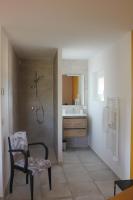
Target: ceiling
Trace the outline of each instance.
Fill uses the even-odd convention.
[[[36,52],[44,53],[44,48],[46,54],[46,49],[54,48],[63,48],[63,54],[64,58],[70,57],[73,58],[86,58],[92,56],[102,49],[109,45],[113,42],[124,33],[133,29],[133,0],[0,0],[0,22],[7,32],[19,55],[25,55],[23,54],[31,55]]]

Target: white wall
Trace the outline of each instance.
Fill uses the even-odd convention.
[[[9,75],[8,71],[9,59],[8,60],[9,52],[9,46],[8,39],[6,36],[5,32],[2,29],[2,49],[1,53],[2,53],[1,59],[2,63],[1,76],[2,74],[1,78],[2,88],[4,88],[4,95],[1,96],[1,103],[2,121],[2,132],[3,150],[3,168],[4,180],[3,178],[4,189],[5,189],[8,183],[9,175],[9,161],[8,144],[7,138],[9,135],[9,87],[8,83]]]
[[[131,34],[127,33],[118,41],[90,60],[89,67],[89,108],[90,126],[90,130],[89,143],[91,147],[107,164],[120,178],[129,178],[130,172],[130,133],[131,99]],[[94,90],[93,79],[94,72],[100,73],[104,73],[105,83],[105,102],[108,97],[120,97],[120,121],[119,144],[119,161],[114,161],[111,153],[107,149],[105,142],[105,133],[103,129],[103,110],[105,103],[97,101],[93,97]]]
[[[0,164],[0,196],[1,198],[4,194],[5,190],[7,187],[9,181],[10,169],[9,157],[8,148],[8,137],[13,131],[13,123],[12,119],[13,113],[13,104],[12,97],[13,99],[11,87],[12,89],[13,87],[12,81],[11,70],[9,69],[13,69],[14,62],[15,60],[14,53],[12,47],[4,30],[2,28],[0,34],[1,39],[0,46],[0,65],[1,63],[0,72],[1,76],[0,77],[0,82],[1,88],[4,88],[4,94],[0,96],[0,107],[1,111],[0,130],[0,144],[1,142],[0,149]]]
[[[0,98],[0,197],[4,196],[3,195],[3,146],[2,137],[2,133],[1,128],[2,130],[2,125],[1,120],[2,122],[1,117],[1,96]],[[2,36],[1,34],[2,30],[0,26],[0,88],[2,88],[1,79],[1,75],[2,61],[1,59],[2,55],[1,56],[2,48],[2,43],[1,45],[2,41]]]

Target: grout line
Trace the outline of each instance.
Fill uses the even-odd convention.
[[[79,156],[77,151],[75,151],[76,154],[79,160],[81,165],[90,178],[92,180],[90,181],[88,178],[88,182],[91,182],[94,184],[102,197],[105,199],[104,195],[102,193],[96,184],[95,184],[94,179],[89,176],[89,172],[88,171],[84,165],[84,164],[80,158],[80,156]],[[69,183],[70,185],[69,181],[67,181],[68,185],[69,188]],[[75,198],[73,195],[71,196],[74,198]],[[66,174],[65,177],[67,180]],[[70,164],[74,164],[76,163],[72,163]],[[71,191],[71,189],[69,190]],[[89,149],[88,150],[89,152]],[[64,172],[64,169],[63,170]],[[97,170],[96,169],[96,171],[97,171]],[[65,175],[65,172],[64,173]],[[71,193],[72,193],[73,192],[71,192]],[[89,195],[89,194],[88,193],[88,195]]]
[[[93,185],[94,184],[101,195],[105,200],[105,198],[104,196],[98,187],[95,183],[94,179],[91,177],[90,177],[92,180]],[[84,165],[84,163],[80,160],[81,162],[81,163],[88,175],[89,175],[89,172]],[[80,159],[80,156],[79,158]]]
[[[101,196],[105,199],[106,198],[104,194],[102,192],[98,186],[95,181],[95,179],[94,179],[91,177],[90,176],[91,180],[92,181],[88,180],[88,181],[92,182],[95,186],[99,192]],[[88,164],[83,162],[82,161],[77,151],[73,152],[76,153],[76,157],[77,156],[79,160],[81,165],[87,173],[89,177],[89,172],[85,166],[85,164]],[[107,168],[105,169],[100,169],[102,170],[106,170],[104,171],[109,170],[111,169],[97,156],[92,150],[91,150],[94,154],[94,156],[95,154],[97,158],[98,157],[99,160],[103,162],[101,163],[104,163]],[[99,171],[97,170],[91,170],[90,173],[93,171]],[[68,164],[72,164],[72,165],[76,163],[66,163]],[[69,187],[69,183],[68,181],[68,185]],[[89,149],[88,150],[89,152]]]
[[[72,200],[74,200],[74,195],[73,197],[72,191],[69,184],[70,184],[66,175],[63,167],[65,165],[63,164],[62,168],[64,176],[66,180],[66,183],[70,191]]]

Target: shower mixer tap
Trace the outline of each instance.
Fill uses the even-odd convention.
[[[33,107],[32,105],[32,111],[36,110],[35,109],[34,105]]]
[[[37,111],[41,109],[40,106],[32,106],[32,111]]]

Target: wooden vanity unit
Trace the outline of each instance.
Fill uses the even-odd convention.
[[[64,138],[80,137],[83,137],[87,135],[87,117],[85,116],[64,116],[63,119],[63,132]]]

